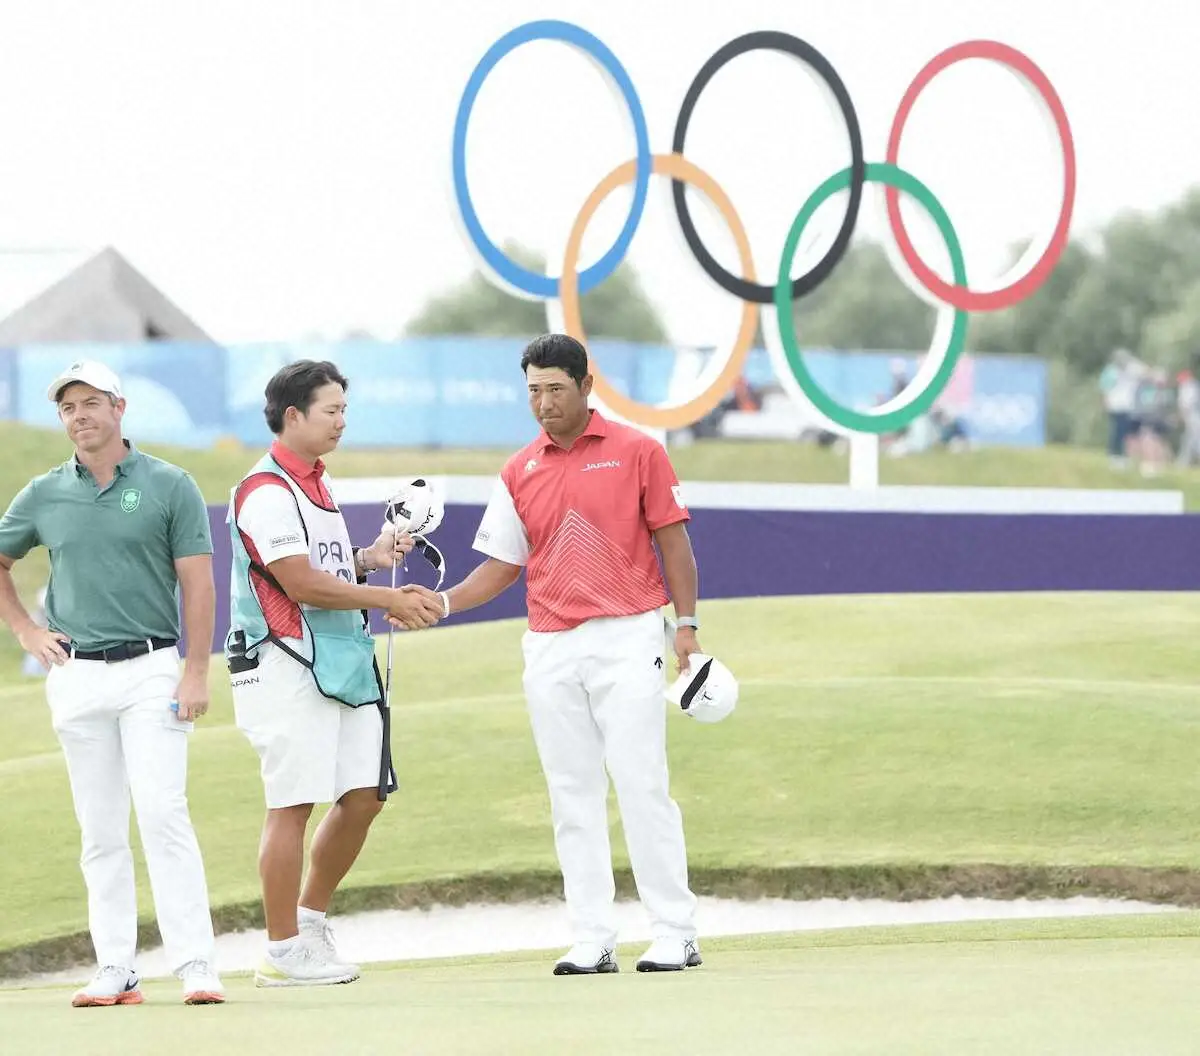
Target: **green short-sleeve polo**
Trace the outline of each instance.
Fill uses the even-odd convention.
[[[94,650],[149,637],[180,638],[179,592],[174,560],[213,552],[207,508],[194,479],[180,467],[140,452],[129,444],[129,453],[118,465],[113,482],[101,491],[90,472],[73,458],[29,483],[16,497],[0,521],[0,552],[17,559],[39,544],[49,550],[51,571],[46,607],[49,626],[69,636],[79,649]]]

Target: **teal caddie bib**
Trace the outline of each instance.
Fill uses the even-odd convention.
[[[283,591],[269,570],[253,560],[243,543],[235,518],[235,497],[241,482],[232,490],[227,518],[232,550],[230,608],[230,628],[225,641],[225,657],[242,656],[253,657],[261,644],[270,641],[309,669],[321,694],[350,707],[382,704],[384,693],[365,613],[360,610],[327,610],[299,604],[302,639],[284,639],[271,632],[252,583],[252,570],[274,588]],[[258,462],[245,479],[263,473],[276,475],[289,488],[300,514],[314,569],[355,583],[353,552],[345,522],[338,507],[326,508],[314,504],[269,453]]]

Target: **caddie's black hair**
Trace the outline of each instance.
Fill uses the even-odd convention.
[[[266,404],[264,410],[266,421],[273,434],[278,435],[282,433],[284,414],[289,407],[295,407],[303,413],[307,412],[313,401],[316,390],[327,384],[336,383],[346,392],[350,384],[331,361],[301,360],[285,366],[270,379],[265,390]]]

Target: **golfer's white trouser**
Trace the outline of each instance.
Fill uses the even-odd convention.
[[[526,632],[523,641],[525,661],[524,685],[534,738],[548,786],[556,847],[574,941],[614,945],[617,935],[613,906],[615,895],[607,812],[608,778],[612,777],[638,894],[649,915],[655,937],[695,938],[695,896],[690,892],[681,812],[670,796],[666,748],[665,668],[674,658],[666,656],[662,614],[654,611],[639,616],[594,619],[563,632]]]
[[[64,751],[82,843],[81,866],[88,894],[89,926],[98,964],[135,967],[137,912],[133,857],[129,839],[130,801],[135,808],[165,954],[174,969],[196,959],[213,960],[214,938],[204,869],[186,798],[188,732],[192,724],[179,722],[170,708],[180,677],[178,650],[171,648],[117,663],[73,659],[50,670],[46,689],[53,725]]]

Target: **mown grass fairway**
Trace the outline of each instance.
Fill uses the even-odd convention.
[[[740,709],[729,722],[709,728],[670,714],[672,785],[685,814],[691,860],[702,890],[780,892],[774,875],[790,894],[930,894],[968,884],[974,893],[1062,893],[1063,875],[1032,867],[1111,867],[1104,890],[1150,897],[1179,897],[1120,869],[1173,867],[1200,894],[1200,770],[1197,766],[1200,599],[1189,596],[994,596],[777,599],[706,604],[701,641],[722,655],[744,681]],[[410,884],[468,897],[557,889],[547,802],[520,695],[519,622],[446,628],[397,638],[394,737],[402,788],[375,827],[341,906],[387,904],[395,885]],[[0,951],[84,930],[85,899],[78,867],[78,838],[63,765],[47,719],[40,683],[31,681],[0,688],[0,795],[7,805],[0,870]],[[191,744],[191,800],[216,906],[245,905],[249,913],[222,917],[227,924],[255,919],[258,895],[256,857],[262,810],[256,758],[233,724],[227,682],[214,670],[214,707]],[[152,912],[144,872],[139,862],[142,913]],[[613,843],[620,864],[627,860],[617,827]],[[815,866],[836,871],[823,877],[801,874]],[[750,868],[759,878],[743,885],[737,876]]]
[[[553,978],[544,953],[369,969],[354,985],[284,992],[255,990],[249,977],[230,978],[229,1002],[223,1007],[184,1008],[175,980],[144,984],[147,1003],[137,1007],[74,1010],[66,987],[0,993],[5,1050],[25,1056],[90,1053],[152,1056],[183,1040],[189,1052],[238,1055],[270,1052],[372,1056],[382,1053],[427,1054],[685,1053],[702,1054],[948,1054],[1079,1053],[1120,1056],[1132,1053],[1192,1054],[1200,1031],[1199,915],[876,929],[717,941],[706,944],[706,965],[681,975],[641,976],[630,970],[639,948],[622,948],[622,974],[595,978]]]

